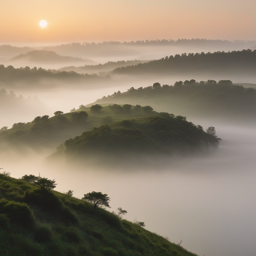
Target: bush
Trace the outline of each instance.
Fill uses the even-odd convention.
[[[118,256],[118,253],[116,252],[117,251],[112,248],[103,248],[102,251],[103,255],[108,256]]]
[[[80,235],[79,235],[77,230],[73,228],[72,228],[68,229],[68,230],[64,232],[63,236],[64,240],[68,242],[69,243],[78,243],[82,240],[81,239]]]
[[[48,242],[52,240],[53,234],[51,228],[47,225],[41,225],[36,229],[35,234],[35,241],[41,243],[43,243]]]
[[[34,217],[31,210],[27,204],[26,203],[22,203],[11,201],[9,201],[5,199],[1,199],[0,202],[0,211],[7,216],[10,220],[10,221],[15,223],[26,228],[30,228],[34,226]]]
[[[103,234],[97,231],[92,231],[92,235],[96,238],[100,240],[103,240],[104,238]]]
[[[4,214],[0,214],[0,228],[4,229],[8,229],[10,226],[10,219]]]
[[[56,196],[51,192],[46,190],[38,189],[33,189],[35,190],[26,191],[25,194],[24,199],[26,202],[34,204],[42,208],[50,211],[54,210],[59,209],[62,207],[62,204],[58,197]]]

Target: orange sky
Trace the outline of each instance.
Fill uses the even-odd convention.
[[[0,0],[0,43],[9,42],[56,42],[116,40],[123,41],[153,39],[203,38],[212,39],[224,39],[233,40],[237,39],[248,40],[256,40],[256,0],[21,0]],[[38,24],[41,19],[47,20],[49,24],[46,29],[41,29]]]

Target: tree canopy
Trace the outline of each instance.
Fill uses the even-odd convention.
[[[109,204],[110,199],[108,195],[106,194],[100,193],[102,192],[98,192],[92,191],[94,192],[91,192],[83,195],[85,196],[81,199],[88,201],[93,204],[95,210],[98,206],[103,206],[110,207]]]

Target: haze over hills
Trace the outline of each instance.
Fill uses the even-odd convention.
[[[96,101],[97,104],[137,104],[146,105],[150,103],[157,111],[166,111],[195,118],[214,119],[221,120],[226,123],[231,122],[238,122],[245,121],[249,123],[255,122],[256,118],[256,90],[252,88],[244,88],[243,86],[235,85],[230,80],[222,80],[218,82],[212,80],[197,82],[193,80],[180,81],[172,85],[160,85],[160,83],[156,83],[152,86],[142,88],[142,87],[136,89],[132,87],[127,91],[123,93],[119,91],[109,96]]]
[[[65,114],[60,111],[55,112],[55,116],[50,118],[46,115],[36,117],[32,122],[26,123],[15,123],[11,129],[5,129],[0,132],[0,146],[5,153],[17,151],[18,155],[21,148],[23,147],[21,154],[25,153],[27,148],[36,152],[41,152],[45,150],[52,150],[69,139],[79,135],[83,138],[82,132],[88,131],[85,139],[75,138],[79,141],[92,141],[85,148],[95,155],[96,152],[101,153],[108,148],[109,153],[118,149],[119,154],[123,151],[129,155],[135,153],[135,148],[142,148],[137,153],[139,159],[148,153],[155,155],[167,154],[169,156],[173,154],[181,154],[185,155],[194,152],[205,151],[208,146],[214,146],[218,144],[216,137],[203,132],[203,128],[186,121],[186,117],[171,115],[167,113],[157,113],[149,106],[132,106],[127,104],[122,106],[116,105],[102,107],[98,104],[86,109],[82,104],[79,109]],[[92,129],[96,127],[102,127],[97,130]],[[74,150],[78,153],[80,151]],[[96,150],[95,153],[92,149]]]
[[[145,79],[151,78],[160,79],[164,77],[171,78],[184,77],[187,79],[192,76],[196,79],[216,79],[218,80],[227,77],[238,82],[242,81],[244,82],[256,80],[255,70],[256,68],[256,51],[248,50],[242,50],[244,51],[222,52],[206,53],[202,52],[201,54],[197,53],[184,54],[172,56],[166,57],[159,60],[156,60],[134,66],[118,68],[112,72],[112,75],[122,76],[122,80],[126,77],[139,77]]]
[[[106,83],[109,79],[109,77],[105,77],[103,78],[96,75],[86,75],[80,74],[73,72],[61,72],[43,69],[34,67],[35,68],[24,67],[26,68],[15,68],[12,66],[8,66],[0,65],[0,74],[2,82],[5,88],[17,88],[22,89],[29,88],[33,90],[43,90],[48,89],[50,90],[56,87],[81,88],[85,88],[89,89],[92,84],[96,86],[102,86],[103,82]]]
[[[77,57],[61,56],[56,53],[52,51],[39,50],[35,50],[29,52],[25,54],[21,54],[11,59],[11,63],[12,62],[16,64],[20,64],[24,66],[31,66],[35,65],[39,66],[44,67],[47,65],[49,67],[57,67],[55,66],[60,65],[64,66],[64,65],[76,63],[76,64],[81,63],[90,64],[94,63],[93,61],[86,59],[79,58]]]
[[[26,97],[21,96],[23,95],[17,95],[12,91],[7,92],[4,88],[0,89],[0,114],[1,118],[0,123],[0,128],[4,126],[9,126],[9,124],[12,124],[16,122],[23,121],[29,118],[31,118],[35,115],[44,113],[48,110],[46,106],[40,101],[36,98]]]
[[[178,40],[153,40],[139,41],[119,42],[115,41],[95,43],[72,43],[46,47],[43,49],[54,51],[59,54],[63,55],[67,55],[75,57],[81,57],[90,58],[99,62],[107,62],[105,61],[140,59],[145,60],[158,59],[167,54],[170,55],[180,54],[185,52],[189,53],[204,52],[241,50],[251,48],[255,45],[255,41],[238,41],[230,42],[232,41],[197,39],[180,39]]]
[[[149,62],[147,61],[135,60],[132,60],[128,61],[115,61],[117,62],[110,61],[106,63],[102,64],[94,65],[88,65],[77,67],[73,66],[65,67],[58,70],[61,71],[65,71],[69,72],[71,71],[79,73],[94,74],[102,73],[103,72],[105,73],[110,72],[117,68],[122,67],[137,65],[137,64]]]

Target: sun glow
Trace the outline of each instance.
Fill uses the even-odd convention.
[[[45,20],[41,20],[39,23],[39,26],[42,28],[46,28],[48,24],[49,23]]]

